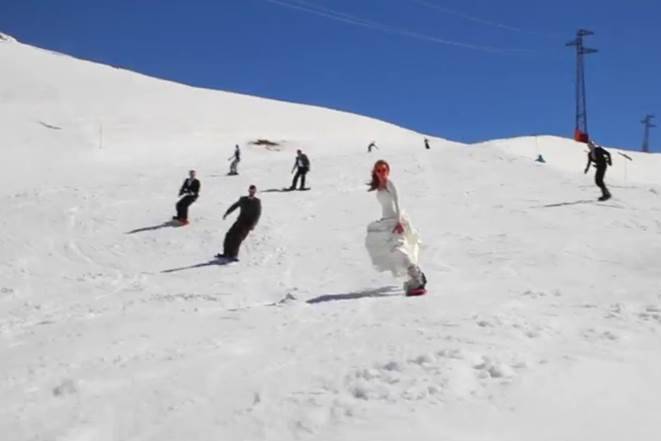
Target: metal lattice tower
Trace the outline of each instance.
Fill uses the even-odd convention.
[[[584,69],[584,56],[598,51],[596,49],[586,48],[583,43],[584,37],[595,34],[591,31],[583,29],[579,29],[574,40],[567,43],[566,46],[576,46],[576,116],[574,138],[578,141],[587,142],[589,138],[588,133],[587,118],[586,91]]]
[[[650,128],[657,127],[651,121],[654,117],[654,115],[648,114],[641,122],[644,126],[644,134],[642,148],[642,152],[648,153],[650,152],[649,145],[649,136]]]

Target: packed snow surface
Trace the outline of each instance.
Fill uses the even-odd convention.
[[[615,166],[605,176],[614,198],[601,204],[592,174],[582,174],[586,159],[583,145],[555,137],[528,137],[469,146],[431,137],[431,150],[424,150],[422,135],[380,121],[336,111],[184,86],[30,47],[4,36],[0,40],[0,131],[2,135],[0,243],[0,431],[2,440],[406,440],[657,440],[661,401],[661,161],[658,156],[611,150]],[[404,298],[400,281],[372,269],[364,246],[365,226],[381,214],[374,194],[365,191],[371,167],[378,157],[390,161],[402,203],[422,236],[421,266],[429,278],[428,296]],[[220,267],[213,259],[232,220],[222,221],[222,213],[254,183],[264,206],[261,222],[242,245],[239,263]],[[201,197],[190,208],[190,226],[169,225],[180,184],[192,167],[202,182]],[[311,158],[310,191],[285,193],[297,147]],[[238,177],[225,176],[235,143],[244,149]],[[368,155],[366,146],[373,139],[380,149]],[[279,143],[274,146],[251,144],[260,138]]]

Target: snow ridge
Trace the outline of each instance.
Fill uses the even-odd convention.
[[[17,40],[9,35],[0,32],[0,42],[16,42]]]

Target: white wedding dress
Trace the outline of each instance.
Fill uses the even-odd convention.
[[[385,189],[376,191],[377,198],[382,207],[382,218],[369,224],[367,228],[367,233],[365,244],[375,268],[380,271],[389,271],[395,276],[405,276],[413,265],[417,269],[420,240],[410,220],[400,209],[396,186],[389,180]],[[401,235],[392,231],[399,221],[405,230]]]

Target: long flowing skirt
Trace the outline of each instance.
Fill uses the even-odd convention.
[[[367,235],[365,241],[365,245],[368,251],[375,269],[382,272],[389,271],[396,277],[406,276],[409,266],[418,264],[418,260],[420,240],[418,235],[407,216],[403,214],[402,224],[404,231],[401,235],[393,232],[397,222],[397,218],[391,218],[381,219],[370,223],[367,228]]]

